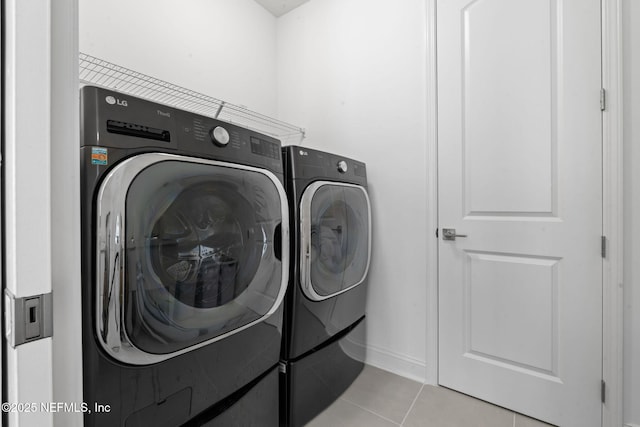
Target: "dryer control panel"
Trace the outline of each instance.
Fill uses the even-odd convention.
[[[361,185],[366,185],[366,167],[365,163],[349,158],[300,146],[288,146],[283,149],[286,157],[285,161],[289,163],[288,170],[290,171],[292,179],[325,179],[350,183]]]

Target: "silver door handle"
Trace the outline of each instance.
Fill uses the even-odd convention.
[[[456,234],[456,229],[452,228],[443,228],[443,240],[447,240],[452,241],[456,240],[456,237],[467,237],[467,235],[465,234]]]

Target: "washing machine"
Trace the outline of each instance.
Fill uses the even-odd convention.
[[[185,424],[218,426],[251,425],[278,426],[278,365],[281,350],[283,307],[289,272],[289,222],[279,141],[238,126],[101,88],[85,87],[81,90],[82,258],[83,384],[86,426],[177,426]]]
[[[364,163],[338,155],[298,146],[283,147],[287,195],[289,199],[292,237],[290,283],[285,300],[285,316],[281,368],[281,426],[302,426],[337,399],[355,379],[363,368],[367,282],[371,250],[371,209],[367,188],[366,167]]]

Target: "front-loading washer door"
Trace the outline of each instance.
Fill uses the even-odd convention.
[[[366,189],[361,186],[343,183],[324,181],[317,181],[308,186],[303,193],[300,204],[300,236],[300,277],[303,293],[312,301],[321,301],[338,295],[363,283],[368,273],[371,250],[371,219],[369,198]]]
[[[268,171],[240,165],[168,154],[148,153],[133,157],[119,164],[108,174],[100,188],[97,200],[97,248],[96,334],[103,348],[112,357],[122,362],[137,365],[155,363],[222,339],[269,318],[278,308],[283,300],[288,280],[288,208],[283,187],[277,177]]]

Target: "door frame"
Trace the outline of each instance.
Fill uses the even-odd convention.
[[[82,399],[82,357],[80,302],[80,202],[79,169],[78,24],[78,0],[36,0],[32,1],[6,0],[3,4],[4,70],[4,187],[5,209],[3,221],[4,229],[4,283],[16,297],[44,294],[53,291],[53,322],[57,331],[53,336],[14,347],[7,345],[4,359],[6,393],[3,397],[8,403],[43,402],[81,403]],[[14,412],[5,414],[4,423],[12,425],[83,426],[82,411],[60,411],[55,413],[40,411],[36,413]],[[35,240],[43,247],[55,250],[32,251],[27,243]],[[65,192],[51,193],[56,188],[66,188]],[[38,177],[40,185],[33,185],[33,176]]]
[[[606,238],[607,254],[603,261],[603,346],[602,350],[603,364],[602,368],[605,385],[605,401],[602,406],[602,427],[615,427],[623,424],[623,248],[623,121],[622,98],[623,91],[622,64],[622,0],[601,0],[602,20],[602,86],[606,92],[606,107],[602,114],[603,124],[603,233]],[[435,233],[438,227],[437,77],[436,0],[425,0],[426,4],[426,89],[427,181],[427,260],[426,264],[427,286],[426,364],[425,383],[438,386],[438,240]]]
[[[3,219],[4,229],[4,288],[17,298],[51,293],[51,229],[50,156],[51,138],[50,134],[51,88],[50,47],[51,10],[49,1],[43,0],[25,2],[10,0],[4,3],[4,90],[4,186],[5,210]],[[52,338],[44,338],[13,347],[5,341],[4,358],[6,393],[3,397],[9,403],[38,402],[54,402],[52,391]],[[53,425],[51,413],[8,412],[5,419],[6,425]],[[37,252],[31,249],[32,242],[45,249]],[[40,185],[33,185],[33,177],[38,177]],[[6,312],[11,312],[4,295]]]

